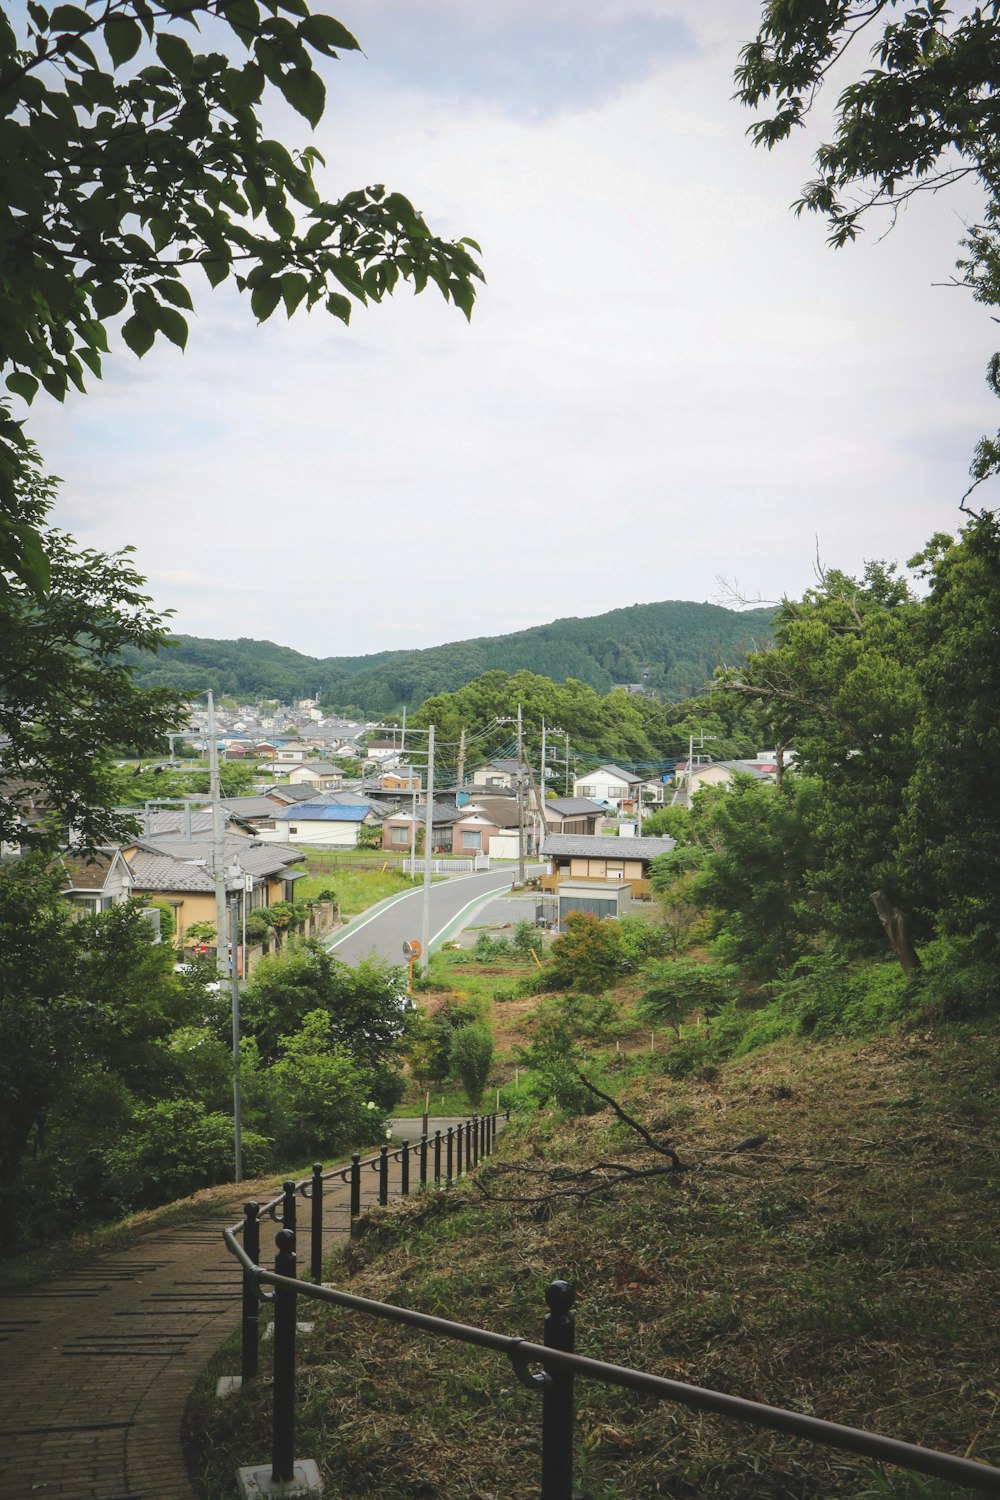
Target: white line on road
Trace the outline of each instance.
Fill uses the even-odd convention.
[[[378,903],[361,921],[349,923],[345,931],[326,944],[326,951],[330,951],[362,929],[396,904],[422,892],[422,887],[418,885],[413,890],[407,891]],[[452,922],[466,910],[475,904],[475,899],[464,907],[430,940],[431,947]],[[449,878],[449,884],[480,878],[483,871],[473,874]],[[510,885],[509,875],[501,885],[483,893],[483,899]]]

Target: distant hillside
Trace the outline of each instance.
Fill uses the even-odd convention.
[[[770,608],[739,612],[708,604],[668,601],[619,609],[593,617],[570,617],[508,635],[478,638],[420,650],[389,651],[358,657],[313,658],[263,640],[220,641],[180,635],[157,657],[140,660],[140,680],[194,694],[209,689],[244,700],[265,696],[288,700],[320,694],[330,706],[376,715],[416,706],[432,693],[455,691],[484,672],[527,670],[559,681],[576,677],[603,694],[616,684],[641,682],[667,699],[680,699],[703,690],[719,662],[736,660],[769,637]]]

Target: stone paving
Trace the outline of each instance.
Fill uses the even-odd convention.
[[[235,1198],[211,1217],[149,1230],[125,1250],[103,1252],[66,1275],[17,1294],[0,1297],[0,1500],[195,1500],[182,1457],[180,1433],[183,1410],[194,1381],[221,1343],[239,1324],[241,1287],[238,1263],[224,1248],[222,1229],[242,1218],[242,1198]],[[348,1187],[336,1180],[326,1183],[323,1205],[325,1251],[349,1233]],[[309,1203],[299,1199],[299,1275],[308,1276]],[[362,1207],[378,1200],[378,1178],[368,1169],[362,1176]],[[262,1219],[262,1261],[271,1262],[275,1223]],[[399,1121],[399,1134],[418,1140],[420,1124]],[[400,1165],[391,1163],[390,1192],[398,1192]],[[432,1120],[430,1129],[444,1128],[453,1121]],[[411,1183],[417,1183],[416,1158],[411,1161]]]

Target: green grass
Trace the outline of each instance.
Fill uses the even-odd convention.
[[[960,1453],[1000,1462],[994,1331],[1000,1318],[1000,1247],[990,1229],[1000,1170],[1000,1021],[970,1029],[813,1043],[791,1038],[720,1066],[711,1080],[672,1080],[661,1055],[608,1059],[615,1092],[658,1138],[669,1138],[687,1169],[612,1188],[579,1198],[566,1194],[567,1175],[609,1159],[640,1168],[663,1162],[607,1112],[570,1120],[550,1111],[527,1115],[501,1137],[497,1156],[474,1185],[423,1195],[370,1217],[365,1232],[332,1262],[330,1277],[348,1290],[529,1338],[540,1336],[544,1285],[560,1274],[577,1286],[577,1348],[587,1354]],[[332,1309],[318,1309],[316,1332],[300,1346],[297,1452],[319,1461],[329,1500],[376,1494],[383,1500],[462,1500],[486,1494],[529,1500],[537,1495],[538,1398],[516,1383],[505,1360]],[[944,1495],[945,1488],[833,1453],[582,1381],[577,1388],[577,1477],[593,1500],[655,1496],[797,1500]],[[265,1380],[222,1406],[210,1400],[211,1369],[190,1403],[185,1434],[198,1493],[206,1500],[230,1494],[234,1467],[267,1457],[270,1390]]]
[[[325,891],[334,890],[339,902],[342,916],[356,915],[385,898],[409,889],[411,885],[409,878],[397,870],[339,869],[329,874],[308,875],[296,882],[295,891],[296,900],[314,899]]]

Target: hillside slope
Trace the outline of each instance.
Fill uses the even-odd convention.
[[[1000,1455],[994,1331],[1000,1309],[997,1242],[989,1226],[998,1148],[997,1025],[986,1022],[967,1031],[820,1043],[788,1040],[682,1084],[665,1077],[666,1057],[622,1058],[616,1092],[659,1138],[669,1137],[685,1169],[601,1189],[602,1161],[624,1162],[637,1171],[663,1163],[606,1111],[564,1122],[544,1111],[513,1125],[476,1181],[379,1212],[331,1272],[343,1289],[511,1334],[539,1337],[546,1282],[561,1275],[577,1287],[577,1349],[582,1353],[996,1463]],[[521,1389],[504,1360],[334,1309],[310,1309],[317,1333],[302,1343],[296,1451],[319,1460],[330,1498],[377,1494],[385,1500],[537,1496],[538,1398]],[[784,1500],[944,1496],[950,1489],[899,1473],[880,1474],[867,1462],[582,1381],[577,1390],[577,1481],[592,1500],[659,1495]],[[266,1381],[233,1404],[211,1403],[208,1380],[189,1412],[188,1443],[203,1500],[223,1496],[235,1464],[263,1452],[271,1394]]]
[[[559,681],[575,677],[605,694],[615,684],[645,680],[649,687],[674,700],[702,691],[720,661],[739,659],[748,649],[768,638],[771,609],[736,612],[711,604],[667,601],[624,608],[593,617],[570,617],[507,635],[477,638],[414,651],[386,651],[365,656],[314,658],[265,640],[217,641],[179,634],[155,659],[135,657],[143,684],[168,686],[192,694],[210,689],[242,699],[271,695],[285,701],[319,694],[333,706],[375,714],[415,707],[432,693],[455,691],[484,672],[527,670]]]

